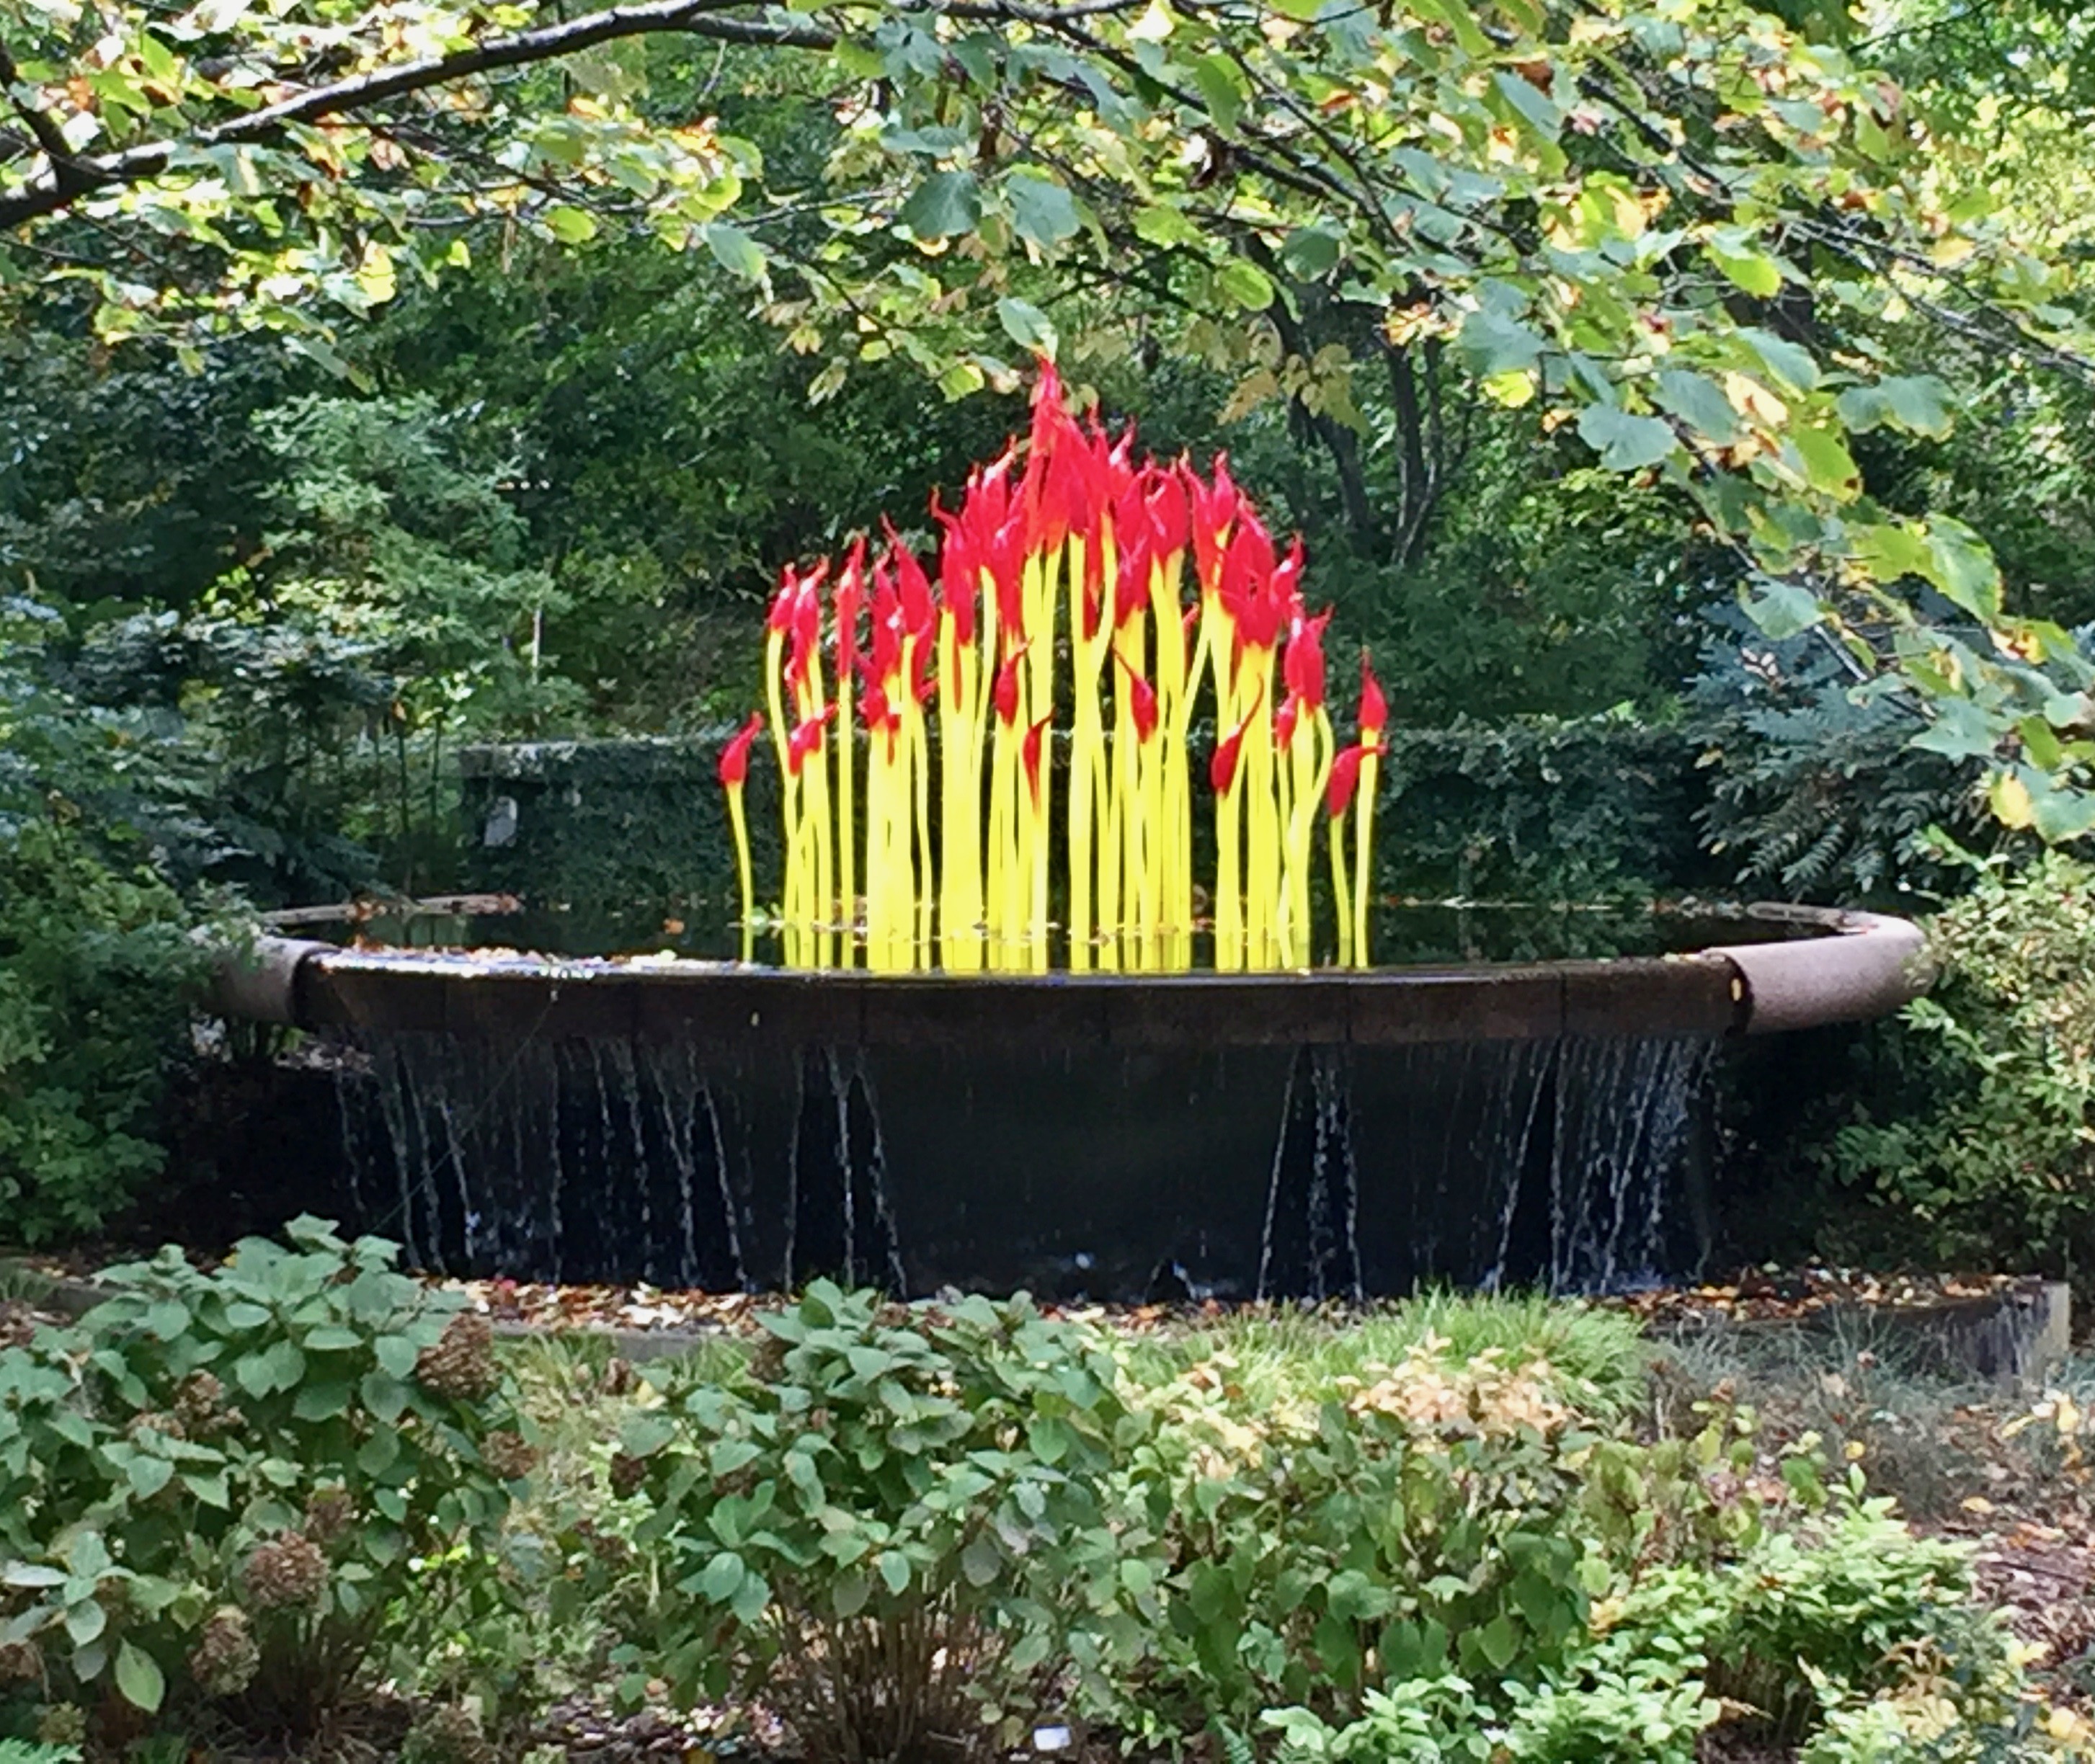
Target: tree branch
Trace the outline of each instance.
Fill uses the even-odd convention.
[[[20,82],[18,66],[4,44],[0,44],[0,85],[7,89],[10,102],[55,168],[72,159],[72,150],[56,123],[46,114],[17,95],[14,89]]]
[[[52,170],[0,199],[0,231],[60,211],[85,194],[145,181],[166,171],[176,152],[260,142],[290,126],[318,120],[495,70],[545,62],[609,41],[651,33],[682,33],[732,43],[824,50],[834,46],[835,33],[812,27],[770,24],[721,15],[746,0],[651,0],[651,3],[616,7],[570,21],[492,40],[466,49],[375,70],[324,85],[176,140],[163,140],[83,159],[68,155],[60,135],[55,155],[38,131]],[[24,111],[24,120],[36,130],[38,120]],[[11,77],[13,63],[7,61],[0,75]]]

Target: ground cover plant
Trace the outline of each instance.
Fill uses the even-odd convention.
[[[599,1339],[491,1345],[482,1318],[392,1271],[388,1246],[341,1242],[308,1222],[288,1249],[255,1243],[208,1273],[170,1255],[117,1274],[117,1296],[81,1322],[2,1350],[0,1733],[115,1757],[136,1743],[224,1752],[338,1737],[432,1764],[678,1740],[832,1759],[987,1757],[1026,1744],[1036,1723],[1069,1726],[1084,1755],[1325,1761],[1811,1758],[2071,1757],[2091,1730],[2025,1675],[2008,1629],[1975,1605],[1971,1550],[1913,1531],[1845,1450],[1754,1416],[1737,1387],[1676,1383],[1662,1412],[1643,1400],[1649,1346],[1622,1314],[1524,1300],[1426,1298],[1359,1318],[1283,1312],[1129,1331],[1008,1300],[908,1306],[820,1283],[678,1359],[631,1367]]]

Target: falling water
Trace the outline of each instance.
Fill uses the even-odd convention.
[[[921,1052],[817,1048],[756,1058],[682,1043],[490,1041],[401,1032],[343,1050],[338,1084],[351,1209],[359,1226],[399,1237],[421,1266],[535,1278],[647,1279],[723,1290],[787,1286],[821,1272],[904,1291],[1026,1286],[1056,1297],[1139,1298],[1154,1292],[1353,1301],[1429,1282],[1598,1291],[1683,1271],[1695,1259],[1681,1193],[1713,1042],[1688,1038],[1624,1038],[1157,1056],[1104,1048]]]

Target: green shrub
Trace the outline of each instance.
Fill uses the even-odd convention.
[[[913,1756],[935,1736],[962,1753],[983,1749],[1000,1722],[1021,1723],[1037,1675],[1068,1649],[1091,1666],[1139,1649],[1141,1625],[1161,1615],[1155,1573],[1141,1531],[1117,1524],[1107,1504],[1116,1453],[1136,1423],[1117,1394],[1117,1365],[1095,1331],[1043,1318],[1026,1299],[905,1308],[817,1281],[796,1305],[763,1319],[770,1338],[738,1383],[691,1385],[629,1421],[611,1474],[615,1489],[643,1492],[647,1513],[635,1534],[661,1588],[651,1649],[626,1651],[638,1679],[658,1673],[679,1691],[756,1696],[787,1716],[815,1756],[852,1760]]]
[[[1429,1334],[1395,1365],[1332,1379],[1322,1352],[1309,1355],[1291,1401],[1269,1367],[1251,1384],[1226,1351],[1133,1398],[1156,1414],[1128,1461],[1127,1496],[1167,1544],[1166,1617],[1136,1671],[1117,1677],[1104,1718],[1156,1744],[1208,1725],[1240,1749],[1264,1734],[1287,1764],[1356,1764],[1489,1759],[1495,1764],[1693,1764],[1701,1734],[1721,1716],[1792,1744],[1849,1697],[1906,1694],[1923,1682],[1967,1723],[2006,1721],[2018,1705],[2017,1679],[1997,1623],[1971,1614],[1967,1553],[1913,1537],[1883,1504],[1862,1502],[1859,1472],[1828,1485],[1814,1440],[1799,1440],[1771,1458],[1748,1415],[1718,1406],[1692,1435],[1643,1442],[1575,1411],[1554,1368],[1494,1344],[1464,1361]]]
[[[2077,1270],[2095,1259],[2095,869],[2054,852],[2021,872],[1983,867],[1973,893],[1938,912],[1927,927],[1940,975],[1932,991],[1867,1044],[1847,1112],[1810,1152],[1818,1167],[1888,1211],[1892,1233],[1925,1257],[1952,1264]]]
[[[191,1012],[191,987],[203,971],[203,954],[186,934],[191,916],[172,890],[144,869],[126,870],[107,860],[76,824],[52,813],[10,823],[0,801],[0,1235],[32,1245],[91,1230],[116,1210],[164,1156],[151,1135],[171,1059]]]
[[[413,1682],[452,1705],[535,1657],[633,1703],[706,1698],[784,1717],[809,1755],[844,1761],[988,1753],[1043,1710],[1087,1725],[1097,1742],[1154,1756],[1204,1741],[1235,1764],[1692,1764],[1714,1725],[1752,1744],[1862,1745],[1884,1703],[1919,1740],[1971,1742],[1945,1759],[2052,1757],[1996,1619],[1971,1611],[1965,1553],[1914,1538],[1849,1474],[1829,1479],[1811,1440],[1771,1448],[1743,1410],[1707,1406],[1690,1435],[1640,1440],[1611,1409],[1609,1342],[1583,1311],[1543,1318],[1536,1335],[1584,1357],[1577,1378],[1518,1349],[1514,1305],[1396,1307],[1359,1332],[1328,1317],[1249,1318],[1131,1344],[1013,1303],[903,1306],[821,1284],[769,1319],[756,1352],[724,1348],[634,1386],[631,1370],[567,1348],[530,1352],[553,1461],[513,1525],[538,1554],[529,1609],[486,1579],[444,1605],[444,1636]],[[471,1724],[448,1714],[423,1736],[477,1744]],[[480,1736],[499,1744],[516,1734],[482,1696]]]
[[[484,1321],[394,1270],[394,1247],[368,1239],[346,1244],[320,1222],[303,1218],[289,1228],[291,1248],[250,1239],[216,1272],[198,1272],[175,1249],[104,1274],[116,1291],[72,1330],[43,1331],[29,1347],[0,1352],[0,1642],[32,1652],[46,1692],[86,1705],[113,1694],[141,1710],[213,1701],[238,1718],[304,1732],[342,1698],[373,1650],[407,1649],[445,1613],[461,1581],[489,1575],[512,1490],[530,1466]]]
[[[167,741],[141,716],[88,707],[54,682],[53,653],[65,644],[65,625],[49,608],[0,595],[0,1240],[35,1244],[93,1229],[122,1206],[163,1157],[152,1136],[169,1069],[180,1053],[205,954],[186,934],[196,915],[169,881],[159,859],[173,834],[166,810],[181,794]]]
[[[1846,1697],[1896,1691],[1922,1668],[1944,1657],[1954,1618],[1971,1598],[1968,1548],[1914,1536],[1889,1514],[1889,1502],[1839,1500],[1822,1517],[1761,1536],[1726,1576],[1728,1608],[1722,1628],[1712,1637],[1713,1679],[1723,1694],[1761,1710],[1767,1727],[1792,1740],[1810,1730],[1823,1714],[1829,1686]],[[1997,1628],[1968,1625],[1955,1637],[1967,1690],[1975,1693],[2006,1667],[2005,1642]]]
[[[1593,1585],[1584,1544],[1566,1524],[1583,1480],[1578,1453],[1589,1445],[1540,1364],[1512,1366],[1494,1349],[1451,1368],[1430,1335],[1399,1363],[1342,1395],[1247,1402],[1227,1357],[1194,1366],[1144,1398],[1158,1418],[1153,1437],[1139,1445],[1130,1462],[1131,1497],[1170,1549],[1165,1617],[1128,1721],[1181,1727],[1210,1720],[1246,1730],[1265,1709],[1296,1705],[1335,1720],[1354,1713],[1365,1689],[1452,1671],[1474,1683],[1533,1670],[1557,1658],[1583,1625]]]

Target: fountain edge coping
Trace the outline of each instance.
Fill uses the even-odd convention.
[[[1148,1049],[1270,1045],[1400,1045],[1434,1042],[1545,1039],[1564,1034],[1758,1034],[1883,1016],[1917,997],[1929,982],[1924,934],[1909,921],[1872,913],[1768,904],[1749,912],[1828,934],[1786,942],[1723,945],[1679,956],[1371,970],[1325,969],[1260,974],[876,974],[860,970],[802,971],[697,960],[568,959],[512,952],[365,950],[266,934],[220,960],[211,1002],[224,1015],[300,1027],[421,1031],[483,1036],[614,1037],[724,1045],[970,1046],[987,1039]]]

